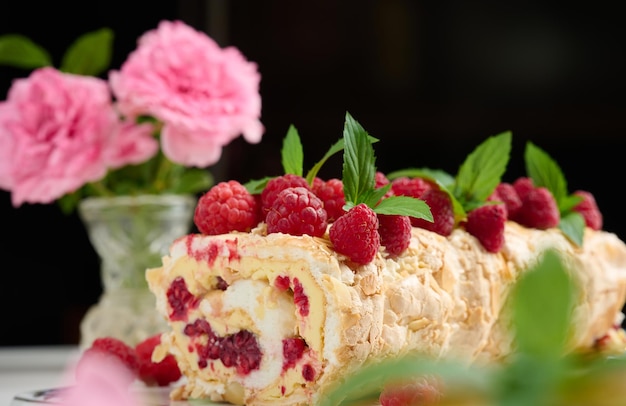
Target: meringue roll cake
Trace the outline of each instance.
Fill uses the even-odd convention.
[[[574,314],[575,326],[571,344],[571,351],[587,351],[614,345],[623,350],[624,342],[621,327],[622,307],[626,297],[626,245],[612,233],[586,228],[582,245],[575,245],[557,229],[539,230],[506,221],[504,247],[497,253],[487,252],[475,238],[462,228],[456,228],[448,237],[413,226],[408,248],[398,256],[385,255],[382,249],[370,263],[358,265],[333,250],[327,233],[321,237],[268,233],[262,225],[249,232],[234,232],[217,235],[190,234],[175,241],[161,267],[147,270],[149,287],[156,297],[158,309],[171,325],[154,357],[175,354],[186,381],[170,393],[173,399],[207,399],[238,404],[314,404],[329,386],[370,359],[383,358],[415,351],[438,358],[452,356],[475,362],[496,362],[512,352],[514,346],[507,324],[505,304],[514,282],[548,248],[557,248],[581,287]]]
[[[145,272],[158,309],[171,327],[153,355],[153,361],[173,353],[185,380],[170,393],[172,399],[200,399],[250,405],[311,405],[319,403],[334,385],[367,363],[415,353],[435,359],[459,359],[463,364],[503,362],[516,348],[509,303],[516,282],[550,250],[558,252],[577,286],[567,352],[624,353],[626,342],[621,325],[626,294],[626,244],[615,235],[602,229],[602,216],[591,194],[581,190],[568,195],[559,166],[537,147],[529,143],[525,155],[530,175],[509,184],[501,180],[512,144],[509,132],[489,138],[470,154],[454,177],[431,171],[391,176],[375,171],[373,149],[365,131],[347,113],[344,131],[344,168],[342,180],[296,175],[294,171],[245,187],[236,181],[220,182],[199,199],[194,218],[198,231],[175,240],[161,266]],[[296,133],[289,132],[282,153],[296,150],[292,157],[302,157]]]

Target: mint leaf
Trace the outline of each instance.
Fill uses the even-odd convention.
[[[283,140],[283,146],[281,151],[282,163],[285,174],[292,174],[302,176],[303,172],[303,163],[304,159],[303,154],[303,149],[297,129],[292,125],[290,125],[287,134]]]
[[[584,199],[580,196],[572,194],[571,194],[562,199],[561,202],[560,201],[558,205],[561,213],[568,213],[572,211],[576,205],[578,205]]]
[[[525,158],[526,172],[533,182],[538,187],[545,187],[552,193],[556,201],[560,211],[562,211],[562,202],[568,194],[567,187],[567,183],[562,171],[558,164],[543,150],[529,141],[526,146],[524,158]]]
[[[16,34],[7,34],[0,37],[0,64],[24,69],[34,69],[46,66],[53,66],[51,57],[45,49],[32,41],[32,40],[22,35]]]
[[[377,206],[374,207],[374,211],[379,214],[404,215],[424,219],[431,222],[434,221],[428,204],[422,200],[406,196],[390,196],[380,201]]]
[[[579,246],[583,246],[583,241],[585,225],[585,221],[581,214],[577,212],[571,211],[561,217],[558,227],[572,242]]]
[[[559,165],[542,149],[530,142],[526,144],[525,157],[526,170],[528,175],[537,187],[545,187],[551,192],[554,197],[561,216],[559,227],[564,234],[574,243],[579,246],[583,245],[584,230],[586,225],[584,220],[581,215],[573,210],[576,205],[583,200],[582,198],[573,194],[569,194],[566,179]]]
[[[367,133],[359,123],[347,112],[345,119],[343,135],[344,143],[343,180],[344,193],[346,202],[350,202],[355,206],[365,201],[365,193],[373,189],[375,185],[375,158],[372,146]]]
[[[499,184],[508,164],[511,148],[511,139],[512,137],[510,132],[506,132],[490,137],[481,143],[465,160],[460,167],[456,177],[455,186],[453,190],[454,195],[465,208],[467,204],[483,203]]]
[[[107,28],[102,29],[84,34],[74,41],[63,56],[60,69],[65,72],[82,75],[86,75],[97,76],[101,74],[109,67],[112,53],[113,31]]]
[[[515,286],[512,295],[512,302],[513,320],[518,348],[524,353],[545,359],[549,359],[563,355],[569,333],[575,294],[575,284],[567,272],[560,256],[555,250],[549,249],[544,252],[537,263],[525,272]]]
[[[314,179],[325,162],[331,157],[335,154],[343,150],[345,144],[343,138],[342,138],[333,144],[325,154],[320,161],[319,161],[307,172],[306,179],[309,184],[312,184]],[[368,135],[368,138],[372,144],[380,140]]]
[[[260,179],[257,179],[251,180],[245,183],[244,186],[251,194],[260,194],[266,186],[268,181],[273,178],[268,176]]]
[[[432,214],[429,207],[424,201],[411,197],[404,196],[400,198],[382,198],[391,185],[387,185],[383,188],[375,189],[375,156],[370,137],[360,124],[354,120],[350,114],[346,113],[343,138],[344,142],[343,181],[344,194],[346,203],[346,210],[363,202],[377,213],[396,215],[408,215],[432,221]]]

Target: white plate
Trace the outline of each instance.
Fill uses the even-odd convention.
[[[64,390],[68,388],[52,388],[26,392],[16,395],[9,406],[56,405],[62,404]],[[139,389],[144,396],[147,402],[144,406],[185,406],[224,405],[224,403],[218,403],[207,401],[200,401],[194,400],[193,403],[185,401],[170,401],[168,395],[171,388],[153,388]]]

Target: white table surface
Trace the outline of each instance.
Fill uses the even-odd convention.
[[[29,346],[22,347],[0,347],[0,406],[8,406],[16,395],[20,393],[59,387],[69,383],[71,378],[68,372],[71,366],[78,359],[79,351],[78,347],[70,346],[35,347]]]

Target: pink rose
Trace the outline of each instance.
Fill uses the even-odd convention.
[[[0,103],[0,188],[12,191],[12,204],[17,207],[25,202],[36,203],[49,203],[66,194],[74,191],[89,182],[96,181],[104,177],[109,167],[115,167],[148,159],[158,151],[158,145],[151,135],[151,128],[144,125],[129,131],[128,125],[121,123],[113,106],[107,82],[97,78],[62,73],[54,68],[47,67],[36,70],[27,78],[14,81],[6,101]]]
[[[121,112],[130,117],[149,114],[163,122],[162,147],[164,154],[174,162],[188,166],[206,167],[217,162],[221,155],[222,148],[239,135],[243,135],[248,142],[255,143],[261,140],[264,128],[259,119],[261,112],[261,98],[259,92],[260,75],[256,63],[248,62],[236,48],[230,47],[222,49],[211,38],[179,21],[162,21],[155,30],[146,32],[139,40],[137,49],[131,53],[119,71],[111,71],[109,78],[110,84]]]

